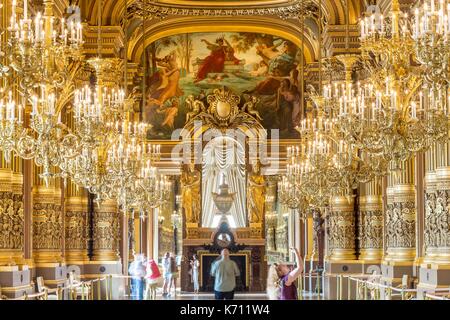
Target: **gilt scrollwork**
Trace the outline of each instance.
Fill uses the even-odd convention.
[[[52,203],[34,203],[33,210],[33,249],[60,249],[62,242],[62,217],[60,207]]]
[[[426,192],[425,197],[425,247],[446,247],[450,246],[450,226],[449,222],[450,200],[450,190],[438,190],[435,192]]]
[[[0,249],[23,249],[23,227],[24,217],[22,196],[11,192],[0,192]]]
[[[328,248],[332,250],[333,249],[355,249],[355,219],[353,210],[349,211],[333,211],[329,214],[328,219]]]
[[[65,218],[65,245],[66,249],[71,249],[78,250],[87,249],[87,238],[88,234],[87,217],[87,212],[79,211],[66,211]]]
[[[359,219],[360,219],[359,228],[359,240],[360,248],[364,249],[379,248],[383,248],[383,214],[382,210],[375,210],[371,211],[361,211]]]
[[[415,248],[415,237],[416,209],[414,201],[406,201],[404,202],[395,202],[394,204],[388,205],[388,210],[386,210],[386,243],[389,248]]]
[[[94,250],[118,250],[119,246],[119,237],[120,233],[119,218],[116,212],[95,212],[94,216],[93,237],[94,246]]]

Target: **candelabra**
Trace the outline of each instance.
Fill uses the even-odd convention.
[[[9,61],[9,65],[19,76],[21,86],[27,96],[31,96],[34,90],[36,84],[45,84],[54,87],[62,88],[66,84],[68,67],[72,59],[81,58],[82,32],[82,28],[81,24],[72,22],[67,24],[64,19],[57,21],[53,16],[53,1],[48,0],[44,0],[45,11],[43,16],[39,11],[33,19],[28,16],[28,0],[24,0],[23,14],[23,18],[18,19],[16,12],[16,0],[12,0],[12,12],[8,29],[8,43],[7,54]],[[56,27],[58,23],[60,28]]]
[[[23,126],[23,106],[20,104],[17,106],[15,101],[12,96],[12,92],[9,90],[7,100],[1,99],[0,102],[0,141],[1,149],[4,158],[7,163],[10,163],[11,159],[11,154],[16,148],[17,141],[22,140],[27,137],[27,133]]]
[[[347,94],[341,103],[338,116],[341,130],[360,150],[367,152],[372,159],[381,159],[385,163],[392,160],[398,163],[407,159],[415,152],[427,149],[432,143],[446,138],[448,130],[448,109],[446,104],[430,104],[425,101],[426,95],[423,91],[428,89],[422,86],[423,75],[420,66],[416,61],[415,44],[409,27],[407,15],[402,14],[397,0],[393,0],[390,16],[387,20],[382,16],[373,15],[361,21],[361,42],[362,60],[370,75],[363,84],[359,84],[356,88],[347,90]]]
[[[450,0],[425,0],[421,7],[415,10],[413,25],[413,38],[415,42],[418,60],[427,68],[424,74],[425,79],[430,83],[441,85],[449,82],[449,76],[450,42]]]

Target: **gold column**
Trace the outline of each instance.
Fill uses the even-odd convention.
[[[326,255],[324,258],[324,291],[326,299],[336,299],[341,292],[347,292],[347,282],[343,283],[341,289],[337,284],[337,280],[336,276],[351,273],[362,273],[363,266],[360,261],[356,259],[356,236],[355,223],[354,200],[353,195],[341,195],[332,197],[330,202],[331,206],[330,211],[326,220]]]
[[[424,291],[441,287],[448,287],[450,284],[450,234],[449,221],[450,179],[450,152],[449,144],[432,145],[434,146],[425,154],[425,212],[424,243],[425,249],[423,262],[420,266],[418,290],[418,297],[423,298]]]
[[[415,192],[414,159],[410,159],[401,163],[399,170],[395,171],[392,176],[393,180],[393,185],[391,190],[388,189],[388,193],[392,192],[391,197],[393,196],[392,210],[388,209],[386,213],[386,252],[385,261],[400,262],[398,264],[414,262],[415,256],[415,250],[416,232],[415,228],[416,222],[416,206],[415,202],[416,196]]]
[[[368,183],[363,184],[360,189],[361,191],[360,201],[359,224],[358,234],[360,251],[359,259],[373,263],[377,263],[381,262],[383,251],[383,207],[381,185],[381,179],[376,179]]]
[[[88,261],[88,203],[87,194],[84,189],[77,186],[76,184],[69,180],[66,188],[65,207],[65,259],[67,264],[73,264],[81,266]]]
[[[426,250],[426,261],[444,265],[450,265],[450,230],[449,225],[450,181],[450,148],[448,143],[437,145],[436,150],[435,189],[435,194],[433,198],[428,192],[427,194],[430,198],[426,206],[427,211],[426,224],[426,234],[427,239]]]
[[[62,215],[60,203],[60,191],[56,191],[56,186],[55,179],[49,179],[49,183],[47,187],[39,176],[43,168],[34,166],[33,201],[33,257],[37,267],[42,266],[59,265],[62,261],[62,257],[61,246],[63,233],[62,226]]]
[[[382,283],[386,285],[396,285],[401,282],[404,275],[411,277],[414,275],[414,266],[416,254],[416,201],[415,178],[415,157],[400,163],[398,169],[392,163],[388,179],[387,194],[387,209],[385,213],[385,229],[384,233],[385,241],[385,250],[383,260],[381,265],[382,279]]]
[[[61,209],[61,191],[57,179],[49,179],[48,185],[45,185],[43,180],[39,176],[43,169],[34,165],[33,200],[32,234],[33,244],[33,257],[35,265],[36,276],[43,276],[46,285],[51,286],[56,286],[63,285],[66,278],[66,274],[64,260],[62,253],[62,248],[64,232],[63,227],[63,215]]]
[[[13,159],[11,164],[7,164],[4,159],[0,151],[0,265],[14,265],[23,264],[23,218],[22,177],[20,170],[20,163],[18,159]]]
[[[97,261],[112,261],[117,262],[119,259],[119,250],[120,228],[119,212],[118,212],[116,200],[112,199],[104,201],[95,207],[93,229],[93,256],[92,260]]]
[[[355,225],[354,202],[353,196],[336,196],[331,198],[331,211],[328,218],[328,226],[329,230],[328,235],[327,256],[324,260],[333,261],[356,260],[355,243]]]

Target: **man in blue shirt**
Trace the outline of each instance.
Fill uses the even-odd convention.
[[[236,263],[229,258],[230,253],[228,249],[223,249],[221,253],[221,258],[213,263],[211,269],[211,274],[215,279],[214,292],[215,290],[215,300],[232,300],[234,297],[234,292],[236,285],[236,277],[240,276],[240,271]]]

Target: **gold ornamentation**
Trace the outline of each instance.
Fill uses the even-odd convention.
[[[260,166],[257,162],[252,173],[248,179],[248,183],[247,206],[249,219],[250,223],[262,223],[263,213],[264,215],[265,193],[266,193],[265,180],[263,175],[261,175]]]
[[[197,223],[200,221],[201,203],[201,199],[200,188],[201,180],[200,173],[191,165],[189,168],[183,171],[181,180],[182,186],[182,192],[183,206],[187,224],[188,223]]]
[[[408,201],[406,202],[395,202],[394,204],[388,205],[388,209],[386,212],[386,246],[389,248],[415,248],[415,224],[416,220],[415,215],[415,201]]]
[[[450,196],[450,190],[438,190],[434,193],[425,193],[425,246],[434,248],[441,247],[450,247],[450,226],[449,222]]]
[[[328,233],[328,249],[332,250],[337,249],[355,249],[355,219],[353,210],[349,210],[347,211],[332,211],[328,217],[328,224],[329,228]]]
[[[187,119],[190,121],[185,125],[185,128],[194,127],[194,122],[199,121],[203,124],[213,128],[222,130],[233,129],[243,126],[256,129],[263,129],[262,126],[257,119],[259,115],[255,109],[256,104],[258,100],[250,96],[247,96],[247,100],[241,109],[239,105],[241,101],[240,97],[236,95],[231,91],[225,87],[221,89],[215,89],[212,94],[207,97],[208,107],[204,106],[203,102],[196,100],[191,96],[188,97],[186,102],[190,111],[187,115]]]
[[[35,202],[33,206],[33,249],[60,249],[62,241],[62,219],[60,207],[55,205],[54,203],[43,203]]]
[[[65,248],[69,250],[80,250],[87,249],[87,238],[88,234],[87,225],[87,212],[79,211],[66,211],[65,218]]]
[[[0,249],[17,249],[19,250],[23,248],[23,225],[24,221],[23,202],[21,195],[12,194],[11,192],[0,192]]]
[[[135,16],[158,19],[164,19],[170,16],[218,16],[230,16],[234,17],[245,16],[276,16],[282,19],[296,19],[301,16],[316,17],[318,11],[316,2],[308,0],[296,0],[288,4],[281,4],[264,7],[259,7],[237,8],[232,6],[219,8],[215,7],[200,8],[185,6],[169,6],[163,3],[150,2],[141,0],[134,3],[128,9],[129,19]]]
[[[383,210],[376,210],[374,211],[360,211],[359,237],[359,245],[361,249],[379,249],[383,247],[383,236],[382,238],[383,230]]]
[[[119,221],[119,217],[116,211],[112,212],[102,212],[96,211],[94,214],[93,240],[94,244],[94,250],[98,250],[117,251],[119,247],[119,236],[120,232]]]

